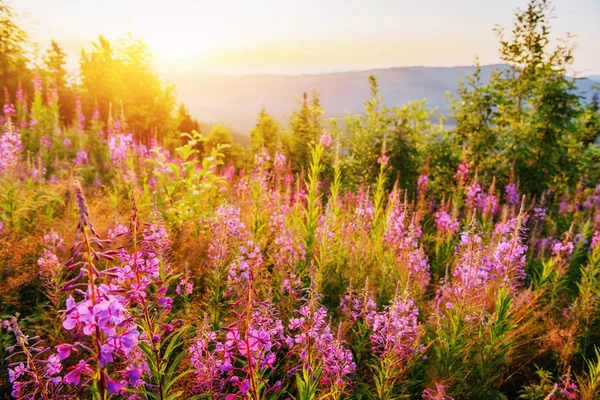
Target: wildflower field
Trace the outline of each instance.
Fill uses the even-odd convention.
[[[599,399],[600,387],[600,150],[593,140],[600,132],[599,110],[580,102],[561,66],[569,62],[565,47],[546,57],[527,36],[542,29],[545,2],[532,1],[527,11],[541,19],[516,18],[513,42],[504,46],[506,63],[517,67],[498,72],[489,84],[478,83],[476,75],[459,84],[459,99],[453,104],[457,126],[449,129],[422,102],[389,109],[383,105],[374,76],[364,114],[331,121],[323,119],[317,94],[302,101],[285,129],[263,112],[252,135],[253,146],[242,150],[213,132],[208,137],[193,129],[166,136],[155,131],[143,136],[129,124],[128,108],[72,97],[73,112],[65,119],[55,80],[39,75],[4,93],[0,157],[0,396],[22,399],[429,399]]]

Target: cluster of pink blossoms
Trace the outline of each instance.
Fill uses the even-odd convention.
[[[441,210],[435,213],[435,222],[436,230],[441,233],[445,237],[451,237],[455,235],[458,231],[459,227],[459,223],[458,219],[450,214],[445,210]]]
[[[2,321],[1,328],[13,333],[16,339],[16,343],[6,349],[9,355],[6,359],[8,363],[8,377],[12,387],[11,396],[18,399],[33,400],[40,398],[45,399],[65,399],[69,396],[63,392],[63,387],[65,382],[60,375],[63,369],[59,359],[55,354],[48,355],[52,349],[44,346],[44,342],[37,337],[30,337],[22,333],[15,317],[12,317],[10,321]],[[17,356],[23,357],[26,361],[12,361]]]
[[[409,280],[417,282],[423,288],[428,285],[430,277],[429,270],[430,269],[427,257],[423,249],[420,245],[420,241],[422,233],[421,227],[412,221],[407,221],[407,217],[404,210],[404,206],[400,204],[395,206],[389,216],[387,222],[386,229],[383,235],[383,242],[395,253],[398,266],[402,266],[406,268],[408,272]]]
[[[373,346],[372,351],[381,358],[390,357],[398,368],[402,369],[408,359],[416,354],[424,351],[424,348],[418,346],[417,340],[419,336],[419,326],[418,319],[419,311],[413,299],[406,293],[403,294],[397,293],[395,297],[383,312],[375,313],[372,315],[370,327],[372,331],[370,338]]]
[[[112,162],[116,166],[123,166],[126,162],[129,153],[135,148],[132,133],[119,133],[109,137],[108,141],[108,145]]]
[[[505,187],[505,197],[509,205],[519,205],[521,200],[521,195],[518,190],[516,186],[516,184],[513,183],[509,184]]]
[[[455,176],[455,179],[459,185],[465,184],[467,182],[469,173],[469,168],[467,163],[461,163],[459,166]]]
[[[356,368],[351,351],[345,348],[342,339],[334,337],[327,319],[327,311],[325,307],[312,304],[310,298],[307,303],[301,306],[297,313],[298,317],[290,318],[289,327],[292,334],[286,337],[286,342],[291,353],[300,358],[301,364],[293,369],[288,373],[293,374],[302,368],[310,371],[316,378],[316,369],[320,369],[321,373],[320,378],[321,384],[325,387],[334,388],[341,391],[344,387],[350,383],[349,376],[353,374]]]
[[[498,213],[500,209],[499,204],[498,198],[493,192],[487,193],[483,192],[483,191],[476,179],[472,184],[467,187],[467,197],[466,202],[469,207],[480,210],[485,214],[489,214],[494,215]]]
[[[340,301],[340,312],[353,323],[358,321],[360,318],[364,319],[367,323],[372,324],[375,315],[377,311],[377,305],[373,297],[373,295],[368,289],[368,281],[359,296],[355,291],[354,288],[350,285]]]
[[[84,150],[80,150],[82,151],[78,151],[76,156],[72,161],[76,166],[80,166],[88,164],[89,161],[87,152]]]
[[[326,148],[330,146],[332,142],[332,138],[330,134],[328,132],[324,132],[320,137],[320,143]]]
[[[189,349],[190,355],[190,360],[196,375],[196,391],[205,394],[221,395],[224,388],[228,385],[233,385],[244,397],[251,390],[252,380],[261,375],[273,369],[277,358],[276,353],[284,342],[284,329],[281,321],[273,316],[277,314],[270,304],[257,304],[250,316],[246,332],[242,331],[240,325],[236,325],[227,329],[225,336],[222,340],[217,340],[217,333],[206,329],[200,332]],[[268,391],[278,391],[281,387],[281,382],[276,382]],[[236,395],[229,395],[233,399]]]
[[[3,130],[3,131],[0,135],[0,173],[15,168],[20,162],[23,149],[20,133],[11,126],[10,125]]]

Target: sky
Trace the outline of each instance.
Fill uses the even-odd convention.
[[[515,10],[526,6],[526,0],[306,0],[300,1],[278,0],[43,0],[8,0],[14,9],[21,14],[21,24],[43,51],[53,38],[70,54],[69,63],[74,68],[79,50],[86,48],[101,34],[110,39],[117,39],[131,33],[134,37],[143,39],[149,44],[159,73],[167,75],[195,71],[230,74],[266,73],[289,74],[355,70],[401,66],[443,66],[472,65],[477,55],[481,64],[499,63],[498,40],[492,29],[498,24],[510,31]],[[600,73],[600,0],[553,0],[552,35],[563,38],[567,33],[576,34],[577,49],[572,73],[582,76]]]

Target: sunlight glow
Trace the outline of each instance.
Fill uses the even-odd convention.
[[[101,34],[112,40],[131,34],[149,44],[159,70],[197,69],[205,72],[242,73],[303,73],[421,65],[442,66],[471,65],[477,55],[482,64],[498,63],[497,38],[491,29],[497,24],[510,27],[515,9],[524,5],[523,0],[508,0],[504,2],[482,2],[474,0],[460,0],[453,2],[438,0],[418,4],[405,0],[376,0],[366,3],[356,0],[305,1],[300,7],[298,2],[257,0],[250,2],[235,0],[220,3],[203,0],[175,0],[169,3],[159,0],[108,0],[101,2],[21,0],[12,2],[16,9],[25,16],[32,38],[44,49],[53,38],[62,44],[70,55],[72,64],[76,66],[79,49],[87,46]],[[553,37],[563,37],[568,31],[577,34],[576,71],[585,74],[600,73],[600,66],[595,58],[600,52],[600,3],[593,0],[578,0],[576,6],[569,0],[554,0],[556,20],[553,24]]]

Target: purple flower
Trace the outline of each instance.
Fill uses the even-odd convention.
[[[543,207],[535,207],[533,210],[534,215],[533,216],[534,219],[540,221],[545,221],[546,219],[546,209]]]
[[[428,258],[419,242],[422,235],[422,228],[407,218],[402,203],[393,208],[387,220],[386,229],[383,235],[383,241],[387,248],[395,254],[397,260],[397,264],[403,268],[403,273],[405,273],[409,280],[415,284],[412,288],[422,290],[429,282],[430,276]]]
[[[84,150],[77,152],[77,155],[72,161],[75,165],[80,166],[85,165],[83,164],[88,164],[89,160],[88,159],[88,155],[86,151]]]
[[[318,294],[314,293],[307,299],[305,304],[296,311],[301,317],[291,319],[289,325],[292,335],[286,338],[291,354],[297,355],[300,359],[302,368],[312,373],[321,370],[320,383],[325,391],[329,389],[339,391],[349,383],[349,375],[354,373],[355,367],[351,351],[345,348],[342,340],[334,336],[327,321],[327,308],[317,304]],[[289,372],[295,374],[296,367]]]
[[[62,369],[61,360],[60,358],[53,354],[48,357],[46,366],[46,370],[47,374],[51,376],[54,375],[58,374]]]
[[[105,365],[114,361],[113,356],[113,352],[115,351],[115,347],[111,344],[107,343],[103,344],[102,343],[100,350],[99,363],[101,367],[104,367]]]
[[[108,389],[109,393],[114,394],[119,392],[123,389],[123,385],[120,383],[112,379],[108,379]]]
[[[325,131],[320,137],[320,143],[326,148],[330,146],[332,142],[332,138],[330,134],[329,133]]]
[[[249,379],[245,379],[238,384],[238,388],[243,396],[246,396],[250,388],[250,383]]]
[[[557,241],[552,245],[552,249],[553,255],[558,256],[572,255],[574,249],[574,245],[572,241],[567,241],[563,242]]]
[[[382,165],[385,166],[389,163],[389,158],[387,155],[383,154],[381,154],[377,159],[377,163]]]
[[[131,368],[133,369],[128,369],[125,374],[126,377],[130,384],[131,386],[136,385],[140,378],[141,378],[142,372],[139,368]]]
[[[176,287],[176,293],[181,296],[182,295],[191,295],[193,292],[194,284],[189,279],[189,277],[187,273],[180,279],[179,283]]]
[[[468,179],[469,169],[468,164],[466,163],[461,163],[459,166],[455,176],[455,180],[456,180],[458,184],[462,184],[466,183]]]
[[[9,378],[9,382],[13,383],[16,380],[22,375],[27,373],[28,369],[25,367],[23,363],[18,363],[20,364],[16,365],[14,369],[8,369]]]
[[[0,134],[0,174],[4,171],[16,168],[21,159],[21,153],[23,149],[20,132],[13,130],[10,125],[8,129]]]
[[[166,309],[170,309],[172,306],[173,299],[168,297],[159,297],[158,300],[158,302],[160,306],[165,308]]]
[[[437,383],[435,383],[435,390],[430,388],[425,389],[422,396],[423,400],[454,400],[453,398],[446,394],[445,388],[444,386]]]
[[[480,185],[476,181],[467,187],[467,198],[466,202],[468,206],[472,207],[476,207],[477,205],[481,204],[481,199],[480,195],[482,194],[482,190]],[[484,201],[485,203],[485,199],[483,199]]]
[[[39,140],[41,145],[43,145],[47,150],[50,149],[51,145],[51,142],[49,138],[45,136],[41,136]]]
[[[560,383],[555,385],[559,387],[559,392],[565,399],[570,400],[574,400],[578,399],[578,388],[575,383],[571,381],[571,377],[568,373],[560,378]]]
[[[261,148],[256,154],[254,159],[254,163],[257,167],[261,167],[266,165],[270,160],[270,156],[268,150],[265,148]]]
[[[436,229],[441,232],[443,237],[453,236],[457,232],[459,228],[459,223],[457,219],[444,210],[441,210],[436,213],[435,218],[435,223]]]
[[[69,357],[70,353],[74,348],[73,345],[64,343],[66,344],[61,344],[56,346],[57,354],[57,356],[59,360],[63,360]]]
[[[275,154],[274,163],[274,169],[277,171],[282,171],[285,169],[286,165],[286,156],[278,152]]]
[[[391,303],[383,312],[375,314],[370,327],[372,332],[370,336],[373,352],[381,358],[390,357],[400,369],[405,361],[420,350],[417,346],[417,341],[419,334],[419,325],[417,319],[419,312],[414,301],[407,293],[403,294],[397,293]]]
[[[90,366],[84,360],[80,360],[76,365],[69,368],[71,371],[65,375],[64,380],[68,383],[72,384],[76,386],[79,385],[81,375],[92,374],[94,372]]]
[[[302,327],[305,321],[305,318],[303,317],[299,317],[301,318],[293,318],[291,319],[289,324],[289,328],[293,330],[296,329],[298,329]]]
[[[134,147],[134,143],[132,134],[117,134],[110,137],[108,143],[110,153],[113,165],[118,166],[125,166],[125,163],[130,152]]]
[[[120,224],[116,226],[116,227],[108,229],[108,238],[112,239],[116,239],[118,237],[125,235],[129,233],[129,228],[122,224]]]
[[[519,205],[520,203],[520,194],[517,189],[516,185],[513,182],[505,187],[505,197],[507,200],[508,204],[513,205]]]
[[[10,103],[5,103],[3,106],[3,113],[5,118],[8,119],[13,116],[16,114],[14,113],[16,113],[14,104]]]

